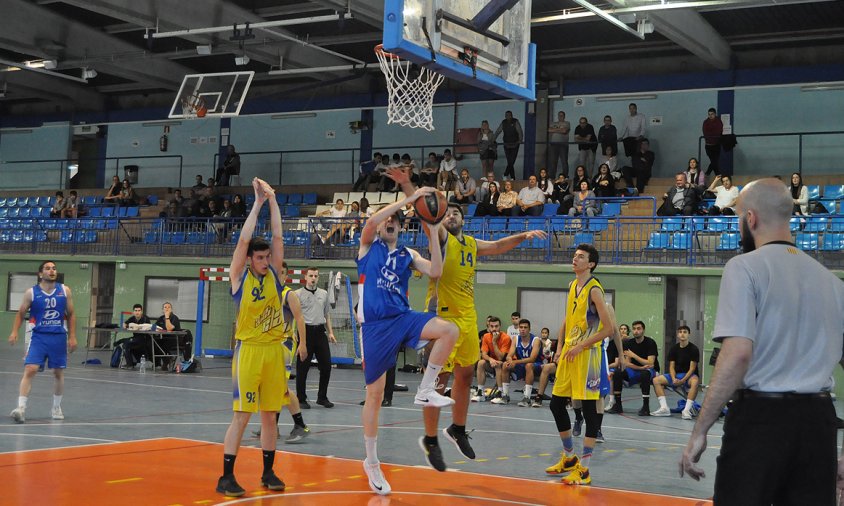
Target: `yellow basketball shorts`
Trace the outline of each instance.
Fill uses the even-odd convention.
[[[449,358],[443,368],[443,372],[451,372],[457,367],[473,366],[479,360],[480,354],[480,345],[478,337],[477,319],[475,315],[467,316],[450,316],[446,314],[440,314],[439,317],[443,319],[454,323],[459,328],[459,336]]]
[[[571,361],[566,360],[564,356],[570,347],[566,343],[563,347],[561,356],[557,365],[556,378],[552,392],[554,396],[567,397],[580,400],[596,400],[600,398],[600,385],[602,350],[600,346],[593,346],[581,352]]]
[[[280,411],[283,405],[289,404],[289,397],[282,346],[279,342],[261,343],[251,343],[238,340],[236,343],[232,363],[233,399],[233,410],[254,413],[260,411]]]

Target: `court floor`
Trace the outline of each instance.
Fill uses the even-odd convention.
[[[100,366],[81,367],[82,355],[74,354],[66,374],[65,421],[51,421],[52,375],[43,372],[35,379],[25,425],[14,424],[7,414],[15,406],[22,365],[19,349],[4,347],[0,353],[0,391],[4,410],[0,419],[0,467],[7,476],[2,504],[106,504],[118,499],[125,503],[154,505],[234,503],[287,504],[326,504],[342,496],[342,504],[628,504],[707,504],[710,497],[721,432],[720,422],[712,429],[708,451],[701,460],[708,477],[700,482],[679,478],[676,464],[693,423],[674,418],[637,417],[640,401],[637,389],[625,392],[625,410],[632,414],[605,416],[603,429],[607,442],[598,445],[592,462],[593,484],[589,487],[565,487],[543,470],[558,459],[561,444],[549,409],[472,403],[468,425],[478,458],[468,462],[446,441],[440,439],[450,472],[439,473],[427,467],[416,440],[422,433],[421,411],[412,402],[412,392],[422,376],[398,373],[398,381],[409,385],[411,393],[396,392],[393,407],[382,409],[378,451],[394,493],[387,498],[376,497],[369,490],[361,465],[364,454],[359,402],[365,397],[360,370],[333,369],[329,396],[337,406],[329,410],[316,405],[302,413],[313,434],[298,445],[279,443],[275,469],[288,486],[282,494],[260,490],[260,442],[250,434],[260,425],[252,421],[236,465],[236,476],[249,493],[238,500],[225,499],[213,491],[221,471],[222,439],[231,417],[229,361],[205,360],[202,374],[139,373]],[[293,426],[286,410],[279,426],[283,437]],[[312,368],[308,384],[310,397],[314,398],[318,371]],[[445,409],[440,426],[450,423],[450,413]]]

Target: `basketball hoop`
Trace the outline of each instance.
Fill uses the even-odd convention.
[[[200,117],[200,118],[205,117],[208,111],[203,98],[198,95],[194,94],[186,97],[182,100],[182,111],[184,116],[191,118]]]
[[[432,114],[433,98],[437,89],[443,82],[444,76],[424,67],[418,67],[419,71],[417,76],[415,70],[412,74],[410,62],[402,61],[397,55],[384,51],[383,44],[378,44],[374,50],[386,79],[388,92],[388,107],[387,112],[388,124],[397,123],[403,126],[414,128],[423,128],[429,131],[434,130]]]

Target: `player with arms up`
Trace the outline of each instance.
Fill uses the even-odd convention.
[[[263,452],[262,486],[275,491],[284,490],[285,484],[272,472],[277,438],[276,415],[289,399],[281,341],[284,337],[283,284],[286,274],[283,267],[284,253],[282,234],[281,214],[272,188],[265,182],[255,177],[252,183],[255,193],[255,202],[243,226],[230,266],[231,292],[237,306],[236,341],[232,363],[233,395],[233,419],[224,438],[224,471],[217,484],[217,492],[233,497],[242,496],[246,491],[235,481],[234,464],[244,431],[252,414],[261,411],[261,445]],[[272,234],[271,244],[259,237],[252,238],[261,208],[269,200]]]
[[[64,385],[64,370],[67,365],[68,348],[72,353],[77,347],[75,314],[70,288],[57,281],[58,272],[54,261],[45,261],[39,266],[38,273],[39,283],[24,292],[23,300],[16,314],[9,340],[13,346],[18,340],[18,331],[27,312],[30,311],[30,322],[33,326],[31,343],[25,357],[25,370],[19,389],[18,407],[9,414],[16,423],[24,423],[28,398],[32,385],[32,380],[46,360],[48,365],[55,373],[52,415],[53,420],[63,420],[64,416],[61,407]]]
[[[394,366],[400,346],[417,347],[426,345],[425,341],[434,341],[427,367],[414,402],[423,406],[443,407],[453,403],[452,399],[438,394],[435,389],[435,382],[457,339],[458,331],[456,326],[430,313],[411,311],[407,296],[411,267],[434,279],[440,276],[442,271],[442,256],[437,242],[431,242],[429,246],[432,260],[427,260],[414,250],[397,246],[401,220],[399,212],[406,204],[435,191],[432,187],[418,189],[412,196],[387,206],[368,219],[361,234],[359,251],[357,259],[359,279],[358,319],[361,323],[361,339],[363,346],[363,364],[366,386],[366,398],[362,412],[366,452],[364,466],[372,491],[382,495],[390,494],[391,489],[381,470],[376,449],[379,413],[385,386],[386,372]],[[424,436],[419,442],[429,459],[429,453],[435,452],[442,458],[438,446],[433,449]],[[438,432],[435,424],[432,428],[426,418],[426,434]],[[440,226],[436,225],[431,227],[436,231]]]

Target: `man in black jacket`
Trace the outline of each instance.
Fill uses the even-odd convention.
[[[657,212],[658,216],[672,216],[681,215],[688,216],[692,215],[699,206],[700,200],[700,189],[695,185],[687,183],[685,173],[680,172],[675,175],[675,186],[671,187],[663,196],[664,202]]]

